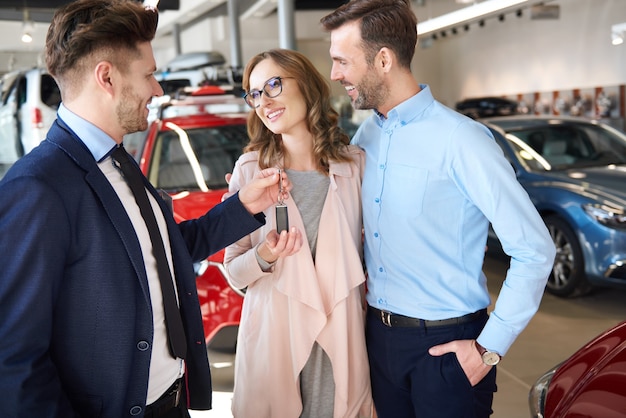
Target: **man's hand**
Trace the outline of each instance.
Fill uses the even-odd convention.
[[[440,356],[451,352],[456,353],[457,359],[466,375],[472,386],[474,386],[484,378],[490,370],[492,366],[488,366],[484,364],[481,357],[476,348],[473,340],[458,340],[443,344],[434,346],[429,349],[429,354],[436,356]]]
[[[239,191],[239,199],[247,210],[252,214],[256,214],[263,211],[277,202],[279,198],[279,189],[278,185],[279,179],[278,168],[268,168],[257,173],[252,181],[244,186]],[[288,192],[292,186],[285,172],[282,176],[283,180],[282,189],[283,187],[282,201],[288,198]]]

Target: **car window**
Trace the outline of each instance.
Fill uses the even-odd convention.
[[[168,80],[163,80],[159,82],[163,90],[165,95],[170,95],[175,93],[180,90],[191,86],[191,83],[189,79],[170,79]]]
[[[142,155],[142,151],[144,146],[148,131],[149,130],[145,130],[127,134],[125,135],[123,141],[124,146],[128,153],[138,162],[140,161]]]
[[[56,110],[57,110],[61,101],[61,96],[60,91],[56,82],[53,77],[48,74],[41,74],[41,101],[46,105]]]
[[[519,159],[528,169],[542,171],[601,165],[626,163],[626,137],[618,132],[600,125],[571,123],[573,124],[552,125],[511,131],[506,135]]]
[[[17,81],[17,89],[16,87],[18,106],[20,107],[24,104],[26,103],[27,97],[27,78],[25,77],[20,77]]]
[[[239,125],[230,125],[183,130],[175,126],[170,126],[171,130],[163,131],[158,134],[154,147],[148,174],[150,181],[158,188],[169,190],[205,190],[224,188],[228,186],[225,180],[225,175],[232,172],[236,160],[242,153],[243,148],[248,142],[245,123]]]

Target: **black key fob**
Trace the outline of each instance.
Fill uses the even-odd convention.
[[[287,206],[283,204],[284,205],[278,205],[274,208],[276,208],[276,229],[279,234],[284,230],[289,230],[289,224],[288,217]]]

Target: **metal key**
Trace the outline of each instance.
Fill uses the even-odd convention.
[[[276,229],[279,234],[284,230],[288,231],[289,225],[287,207],[283,199],[283,195],[284,191],[283,186],[283,170],[279,168],[279,188],[278,203],[276,206]]]

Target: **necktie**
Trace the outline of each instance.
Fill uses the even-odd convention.
[[[155,216],[144,186],[143,175],[121,144],[112,153],[113,159],[119,163],[122,173],[134,196],[148,230],[152,245],[153,251],[157,264],[157,269],[162,292],[165,316],[170,352],[174,357],[185,358],[186,350],[186,340],[179,309],[176,299],[173,282],[167,260],[164,246]]]

